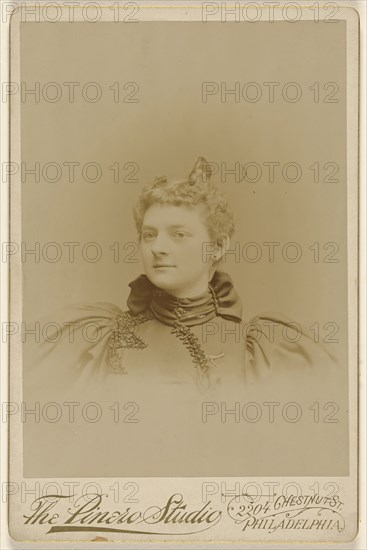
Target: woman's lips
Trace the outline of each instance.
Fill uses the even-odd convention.
[[[155,268],[172,268],[176,267],[174,265],[162,264],[155,264],[154,263],[153,268],[157,269]]]

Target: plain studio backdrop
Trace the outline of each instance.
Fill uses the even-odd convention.
[[[136,245],[137,239],[131,209],[143,186],[160,175],[187,177],[199,155],[230,170],[237,164],[256,163],[263,171],[259,182],[237,181],[230,173],[222,180],[220,170],[214,177],[233,207],[236,227],[232,248],[237,248],[237,256],[230,254],[222,269],[229,272],[243,301],[246,320],[262,312],[281,312],[310,327],[319,322],[321,340],[331,332],[323,327],[328,321],[340,326],[334,351],[347,374],[347,291],[346,64],[345,23],[260,23],[142,22],[135,24],[95,23],[21,23],[21,81],[30,89],[40,86],[40,102],[29,93],[21,105],[21,158],[28,170],[40,163],[40,183],[28,173],[22,186],[22,240],[30,250],[40,243],[40,261],[30,254],[23,266],[23,318],[28,323],[68,304],[103,301],[125,308],[129,282],[142,272]],[[91,161],[101,166],[101,179],[95,183],[86,182],[81,169]],[[290,162],[299,164],[303,174],[298,182],[286,182],[281,169]],[[98,242],[103,254],[99,261],[87,261],[81,254],[84,244]],[[287,261],[282,254],[283,246],[295,241],[302,253],[298,262]],[[303,96],[295,103],[283,97],[284,84],[296,82]],[[94,96],[94,88],[84,85],[96,82],[103,93],[97,102],[86,101],[81,92]],[[202,101],[202,89],[205,82],[216,83],[219,91]],[[337,182],[322,181],[331,171],[325,163],[338,163]],[[238,102],[232,93],[221,97],[221,84],[231,91],[238,82],[242,93]],[[50,166],[42,176],[43,168],[52,162],[62,167],[59,182],[50,182],[56,171]],[[56,88],[49,85],[56,82],[63,93],[58,101],[45,100],[41,92],[53,98]],[[273,262],[269,262],[268,242],[278,242]],[[49,260],[56,252],[48,243],[58,243],[61,257],[56,263]],[[77,243],[74,262],[69,260],[69,247],[62,243]],[[255,87],[245,87],[251,81],[263,95],[255,102],[244,99],[254,97]],[[135,164],[138,168],[133,182],[123,181]],[[344,457],[340,457],[339,472],[346,473],[347,445]],[[115,184],[111,167],[120,165],[120,181]],[[77,83],[74,102],[68,101],[71,82]],[[75,163],[75,182],[69,183],[69,163]],[[340,390],[340,403],[347,403],[347,383]],[[278,163],[271,183],[267,163]],[[268,100],[270,82],[275,82],[273,103]],[[315,182],[315,163],[319,163],[321,177]],[[123,102],[134,89],[136,102]],[[296,89],[291,87],[284,91],[292,99]],[[284,249],[290,259],[294,256],[295,248]],[[262,255],[258,261],[250,261],[260,249]],[[117,245],[120,250],[119,262],[114,257]],[[118,82],[121,100],[115,100]],[[84,252],[93,258],[93,246]],[[254,178],[253,166],[247,174]],[[92,167],[87,177],[95,176]]]

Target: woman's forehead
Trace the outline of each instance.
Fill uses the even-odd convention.
[[[145,213],[143,221],[143,226],[152,225],[161,227],[166,226],[176,225],[195,226],[205,226],[199,207],[194,207],[182,205],[168,205],[156,204],[149,207]]]

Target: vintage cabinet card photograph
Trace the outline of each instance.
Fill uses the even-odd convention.
[[[9,311],[2,325],[2,341],[8,352],[7,387],[2,407],[2,425],[8,430],[9,456],[2,492],[10,538],[19,545],[41,543],[50,547],[126,547],[130,544],[210,548],[216,545],[308,544],[310,548],[340,544],[350,547],[359,535],[361,481],[360,477],[359,402],[363,342],[359,339],[361,290],[359,273],[364,237],[360,237],[360,51],[363,7],[357,2],[3,2],[1,23],[8,28],[8,72],[2,80],[2,108],[8,112],[8,156],[2,159],[2,185],[8,199],[8,234],[2,241],[2,265],[8,276]]]

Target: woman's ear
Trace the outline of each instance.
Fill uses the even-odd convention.
[[[221,241],[216,244],[216,249],[213,255],[214,263],[218,262],[223,259],[230,246],[230,236],[226,236],[221,239]]]

